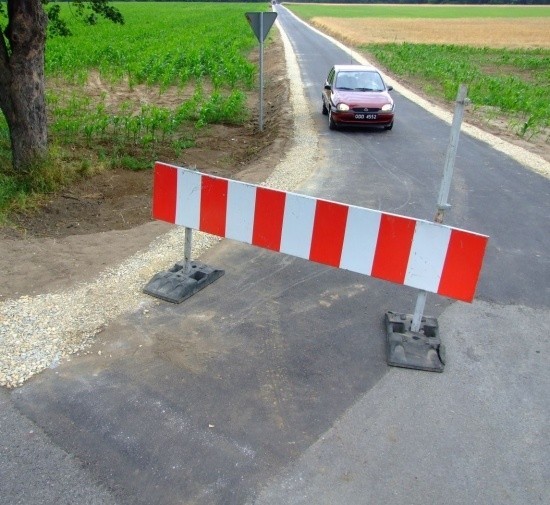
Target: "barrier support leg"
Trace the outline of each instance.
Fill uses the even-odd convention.
[[[184,256],[183,261],[177,263],[167,271],[156,273],[143,289],[143,292],[150,295],[172,303],[180,303],[216,280],[224,274],[224,270],[215,269],[204,264],[191,260],[192,246],[192,228],[185,228],[184,251]]]
[[[411,325],[411,331],[416,333],[420,331],[421,323],[422,318],[424,311],[427,295],[427,291],[420,291],[417,297],[415,308]]]
[[[187,227],[185,228],[184,251],[184,269],[185,273],[189,273],[191,266],[192,241],[192,229]]]
[[[414,315],[387,312],[385,317],[387,336],[387,361],[389,365],[417,369],[442,372],[445,364],[445,352],[440,340],[437,319],[430,317],[423,317],[427,294],[424,290],[418,294]],[[448,198],[454,167],[464,109],[469,102],[467,95],[467,87],[461,83],[458,91],[443,174],[437,204],[437,211],[434,221],[442,224],[445,211],[449,209]]]

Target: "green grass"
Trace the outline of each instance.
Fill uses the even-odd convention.
[[[120,3],[113,3],[124,14],[125,24],[121,26],[104,21],[95,26],[86,26],[76,22],[69,24],[73,34],[69,44],[62,38],[49,38],[47,47],[46,70],[48,75],[61,75],[81,81],[91,68],[99,69],[102,75],[114,79],[127,77],[131,84],[144,83],[165,86],[185,84],[190,79],[208,78],[215,86],[226,87],[240,86],[250,88],[255,79],[255,68],[246,59],[247,54],[257,42],[243,15],[249,10],[266,10],[266,5],[213,3]]]
[[[83,25],[71,17],[68,5],[62,4],[63,17],[68,21],[73,36],[68,38],[50,37],[47,42],[45,67],[47,79],[48,133],[52,161],[43,168],[47,172],[32,175],[36,180],[17,178],[11,171],[11,157],[8,131],[4,116],[0,114],[0,221],[11,208],[24,208],[30,201],[29,196],[51,191],[77,177],[89,173],[92,166],[119,167],[138,170],[150,167],[157,156],[172,157],[181,155],[182,151],[194,145],[201,129],[215,123],[241,124],[250,117],[246,105],[246,92],[254,89],[259,69],[248,60],[249,52],[258,47],[258,43],[244,16],[245,12],[268,10],[268,3],[120,3],[113,3],[123,14],[126,23],[122,27],[101,19],[96,26]],[[82,89],[91,71],[99,72],[104,91],[94,98],[83,93]],[[150,96],[158,95],[159,103],[142,104],[138,93],[132,93],[138,86],[147,86]],[[113,105],[112,92],[124,89],[128,98]],[[168,92],[176,96],[175,106],[162,105],[162,95]],[[190,88],[181,100],[177,100],[177,93]],[[63,178],[53,167],[63,166]],[[54,172],[48,177],[47,170]]]
[[[439,5],[435,6],[425,5],[348,5],[284,4],[303,19],[309,19],[316,17],[361,18],[412,18],[441,19],[464,18],[505,18],[550,17],[550,6],[477,6]]]
[[[25,185],[19,182],[16,178],[0,173],[0,224],[4,224],[6,219],[6,213],[13,208],[24,208],[24,203],[30,189]]]

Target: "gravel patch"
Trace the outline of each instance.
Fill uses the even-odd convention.
[[[177,227],[154,241],[147,250],[136,253],[117,267],[106,271],[93,282],[80,284],[68,290],[8,300],[0,304],[0,386],[12,388],[22,385],[29,378],[47,368],[56,367],[64,357],[86,350],[93,342],[96,335],[111,321],[125,313],[142,309],[159,301],[142,293],[143,287],[155,273],[165,270],[183,257],[184,245],[184,229]],[[264,183],[268,187],[288,191],[293,189],[309,176],[313,169],[318,140],[308,113],[297,61],[286,35],[281,32],[284,43],[288,77],[291,85],[291,100],[296,119],[293,128],[293,147]],[[194,232],[192,257],[196,258],[221,239],[199,232]]]

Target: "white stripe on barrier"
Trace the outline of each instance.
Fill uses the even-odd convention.
[[[200,229],[200,213],[201,185],[202,179],[200,173],[196,172],[178,170],[177,181],[176,224],[194,229]]]
[[[340,267],[346,269],[367,275],[371,275],[381,217],[381,212],[353,206],[350,206],[344,240]]]
[[[434,227],[430,222],[418,221],[416,224],[407,270],[404,283],[410,286],[430,291],[437,292],[447,252],[451,231],[449,228],[441,227]]]
[[[228,197],[226,227],[226,237],[232,239],[244,242],[250,244],[252,243],[252,239],[254,220],[254,213],[256,197],[256,187],[251,185],[229,180],[228,189]]]
[[[316,200],[295,194],[290,193],[286,196],[280,252],[303,258],[308,259],[310,254],[310,247],[315,215]]]

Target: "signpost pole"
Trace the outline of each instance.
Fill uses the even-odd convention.
[[[250,25],[260,44],[260,52],[259,59],[260,65],[259,88],[259,130],[263,132],[264,124],[264,109],[263,103],[264,77],[264,62],[264,41],[277,16],[277,12],[248,12],[244,14]]]
[[[259,130],[263,132],[263,101],[264,79],[263,61],[264,49],[264,14],[262,11],[260,14],[260,39],[259,37],[260,45],[260,81],[259,118]]]
[[[420,291],[418,294],[412,321],[411,324],[411,331],[415,333],[419,332],[421,326],[422,318],[425,307],[427,296],[427,291]]]
[[[467,85],[460,84],[457,96],[455,109],[452,124],[449,143],[447,151],[445,163],[441,185],[437,203],[437,212],[434,221],[438,223],[443,223],[444,214],[450,207],[447,201],[454,169],[455,162],[461,126],[465,106],[468,102],[467,93]]]

